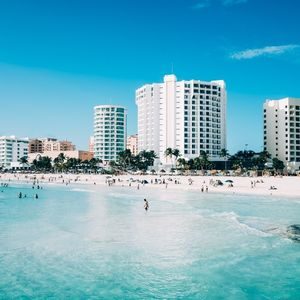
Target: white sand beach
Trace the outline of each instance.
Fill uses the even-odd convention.
[[[197,190],[200,192],[216,193],[237,194],[265,195],[291,197],[300,197],[300,177],[258,177],[202,176],[189,176],[163,175],[118,175],[120,176],[73,174],[0,174],[0,183],[26,183],[31,184],[35,183],[41,185],[49,184],[68,185],[74,186],[83,184],[97,186],[105,185],[125,187],[129,187],[133,189],[148,189],[152,188],[163,189]],[[217,180],[224,184],[222,185],[216,185]],[[148,181],[144,185],[142,181]]]

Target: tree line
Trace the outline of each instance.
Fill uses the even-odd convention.
[[[221,162],[212,162],[207,152],[201,150],[199,156],[192,159],[185,159],[178,149],[167,148],[164,153],[166,160],[171,166],[171,172],[192,170],[190,171],[203,170],[201,171],[216,169],[227,171],[228,170],[239,170],[241,173],[246,171],[271,169],[277,172],[282,172],[285,167],[284,163],[280,160],[276,158],[271,159],[271,155],[267,151],[257,152],[250,150],[239,151],[232,155],[230,155],[227,149],[221,149],[219,155],[222,160]],[[30,168],[32,171],[47,172],[72,172],[76,173],[81,172],[85,173],[90,172],[96,173],[101,172],[107,173],[109,170],[103,168],[101,159],[93,158],[90,160],[84,160],[66,157],[62,152],[53,161],[50,157],[44,156],[39,156],[31,163]],[[129,149],[127,149],[118,153],[116,161],[108,162],[112,173],[121,172],[140,171],[144,172],[150,170],[158,156],[154,151],[140,151],[137,155],[133,155]],[[19,161],[22,165],[29,165],[26,157],[22,157]],[[271,166],[267,164],[271,162]]]
[[[217,162],[211,162],[209,155],[206,151],[201,150],[199,156],[188,160],[184,158],[178,149],[167,148],[164,153],[167,160],[172,166],[171,171],[180,170],[184,171],[187,170],[210,170],[218,168],[227,171],[228,169],[233,170],[239,170],[242,172],[253,170],[259,170],[272,169],[277,172],[281,171],[282,172],[285,167],[284,162],[276,158],[271,159],[271,155],[266,151],[258,152],[258,153],[251,150],[238,151],[236,154],[230,155],[227,149],[221,149],[219,155],[222,160],[217,166]],[[152,165],[157,156],[154,151],[142,151],[135,157],[128,148],[118,154],[116,161],[112,162],[112,167],[118,167],[123,170],[130,170],[137,171],[135,170],[145,171],[149,169]],[[271,161],[271,167],[265,164]]]
[[[43,156],[39,155],[36,159],[34,159],[30,165],[28,162],[28,157],[23,157],[18,160],[23,166],[28,165],[32,171],[45,172],[71,172],[75,173],[84,172],[84,173],[91,172],[95,173],[99,171],[102,160],[95,158],[90,159],[92,160],[83,160],[75,158],[70,158],[66,157],[62,152],[57,157],[53,159],[47,156]]]

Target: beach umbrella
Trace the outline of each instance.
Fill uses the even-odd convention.
[[[233,183],[233,181],[231,180],[227,180],[224,182],[229,183]]]

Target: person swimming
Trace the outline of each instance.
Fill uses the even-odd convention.
[[[147,211],[149,208],[149,204],[147,200],[145,198],[144,201],[144,209]]]

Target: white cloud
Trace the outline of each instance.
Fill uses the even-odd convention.
[[[222,0],[222,4],[225,6],[229,6],[233,5],[246,3],[248,0]]]
[[[250,59],[261,56],[266,55],[278,55],[283,54],[292,50],[300,47],[300,45],[295,45],[291,44],[289,45],[273,46],[269,46],[261,48],[253,49],[249,49],[235,53],[230,56],[233,59],[241,60],[242,59]]]

